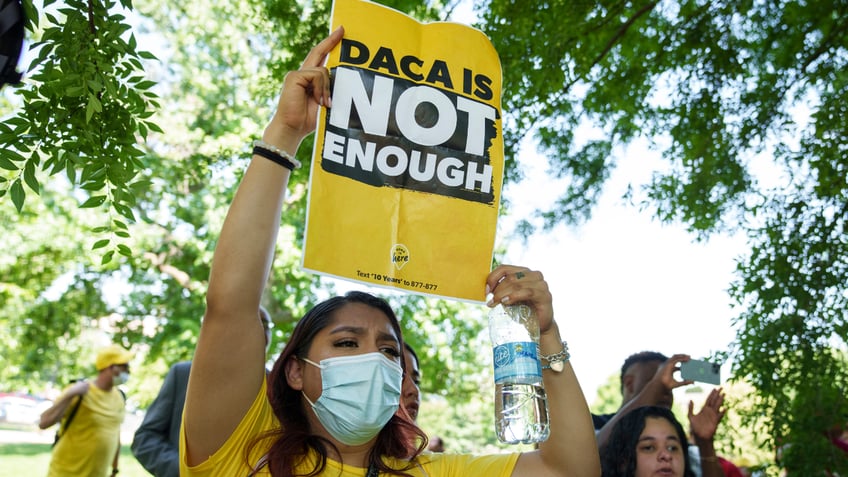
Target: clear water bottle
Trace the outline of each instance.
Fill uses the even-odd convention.
[[[492,341],[495,384],[495,416],[497,437],[500,441],[508,444],[544,442],[549,436],[549,427],[547,401],[543,383],[541,365],[538,357],[539,339],[540,333],[538,319],[530,307],[523,305],[502,306],[498,305],[489,312],[490,337]]]

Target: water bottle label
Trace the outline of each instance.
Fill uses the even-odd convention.
[[[541,365],[538,359],[537,346],[535,342],[511,342],[494,347],[493,354],[495,384],[514,383],[525,383],[529,384],[539,382],[542,375]]]

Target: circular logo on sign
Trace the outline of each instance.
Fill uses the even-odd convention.
[[[410,260],[410,253],[408,249],[405,245],[401,244],[396,244],[392,246],[391,255],[391,260],[393,264],[397,269],[397,270],[401,270]]]

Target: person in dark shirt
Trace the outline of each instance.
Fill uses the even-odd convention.
[[[148,409],[141,425],[135,432],[131,447],[132,452],[138,461],[148,472],[157,477],[179,477],[179,434],[191,365],[191,361],[184,361],[175,364],[171,367],[156,398]],[[266,309],[260,308],[259,316],[266,334],[266,354],[271,341],[271,319]]]

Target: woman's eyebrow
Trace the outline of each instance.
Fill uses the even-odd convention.
[[[400,344],[398,338],[393,334],[386,332],[380,332],[378,335],[378,339],[382,341],[390,341],[398,345]]]
[[[340,325],[330,330],[329,334],[350,333],[358,335],[361,335],[365,333],[365,328],[351,325]]]
[[[367,328],[353,325],[340,325],[328,331],[331,335],[343,333],[350,333],[359,336],[365,335],[367,332]],[[399,340],[394,334],[386,332],[379,332],[377,338],[381,341],[388,341],[399,346]]]
[[[652,436],[645,436],[639,438],[639,442],[646,441],[654,441],[658,439]],[[679,442],[679,440],[677,436],[673,434],[666,436],[666,440],[671,440]]]

